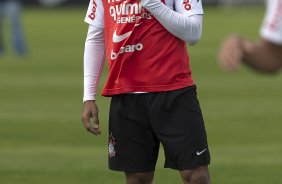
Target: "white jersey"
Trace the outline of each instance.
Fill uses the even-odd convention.
[[[265,39],[269,41],[277,44],[282,45],[282,0],[268,0],[267,3],[267,9],[262,26],[260,32],[261,36]]]

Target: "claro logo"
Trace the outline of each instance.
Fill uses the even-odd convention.
[[[94,20],[96,18],[96,14],[97,6],[96,0],[92,0],[92,5],[93,3],[92,7],[91,12],[88,16],[90,19]]]
[[[119,52],[117,53],[116,53],[112,51],[111,54],[111,59],[114,60],[118,57],[118,55],[125,53],[131,53],[137,51],[141,51],[143,48],[143,44],[139,43],[135,45],[127,45],[123,47],[121,47]]]

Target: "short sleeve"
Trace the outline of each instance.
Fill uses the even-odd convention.
[[[282,6],[282,0],[268,0],[267,3],[267,9],[262,26],[261,25],[260,33],[261,37],[269,41],[277,44],[282,45],[282,10],[281,12]]]
[[[90,0],[90,1],[86,16],[84,20],[85,22],[89,24],[100,28],[104,28],[104,9],[103,5],[102,0]]]
[[[201,15],[205,12],[203,12],[202,1],[200,0],[174,0],[175,7],[175,11],[181,13],[181,14],[185,14],[190,15],[188,16],[199,14],[197,15]]]

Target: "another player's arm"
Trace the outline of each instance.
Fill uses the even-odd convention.
[[[254,69],[260,72],[269,73],[275,73],[279,71],[282,66],[282,46],[272,43],[264,39],[262,39],[255,43],[243,39],[242,42],[242,51],[243,49],[242,61],[249,66]]]
[[[239,69],[242,63],[261,73],[272,74],[278,72],[282,66],[282,43],[281,30],[282,26],[281,15],[281,10],[277,7],[279,7],[280,0],[267,1],[268,4],[266,12],[260,31],[260,39],[256,42],[252,42],[240,36],[232,35],[226,38],[223,42],[218,54],[218,58],[220,66],[224,69],[228,71],[233,71]]]
[[[105,56],[104,33],[104,29],[91,25],[89,27],[87,36],[85,44],[84,59],[84,95],[83,100],[84,102],[83,107],[82,120],[83,124],[87,131],[88,131],[96,135],[102,134],[101,133],[99,125],[98,108],[95,101],[96,99],[96,92],[99,80],[104,66],[105,60]]]
[[[278,72],[282,66],[282,45],[278,45],[271,42],[263,38],[255,43],[236,35],[231,35],[224,41],[219,51],[218,57],[220,66],[227,71],[231,71],[236,70],[240,67],[241,63],[245,63],[248,66],[259,72],[264,73],[272,74]]]
[[[141,5],[146,9],[165,27],[170,33],[186,42],[191,45],[193,45],[200,39],[202,32],[202,14],[198,14],[190,15],[182,13],[172,10],[167,6],[160,0],[140,0]],[[183,4],[183,1],[176,0],[175,3],[179,3]]]

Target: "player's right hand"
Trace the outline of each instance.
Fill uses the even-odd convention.
[[[242,38],[238,36],[234,35],[231,35],[228,37],[223,41],[218,53],[218,61],[219,65],[223,70],[230,71],[235,71],[239,69],[241,65],[243,56],[242,45]]]
[[[96,135],[100,135],[101,133],[99,125],[98,111],[98,107],[94,100],[88,100],[90,101],[85,101],[83,105],[83,110],[82,117],[81,119],[86,130]]]

